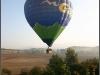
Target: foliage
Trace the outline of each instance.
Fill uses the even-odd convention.
[[[88,69],[88,73],[89,71],[91,75],[92,72],[95,72],[95,75],[99,75],[99,59],[94,58],[92,59],[88,59],[80,64],[82,64],[82,65]]]
[[[67,48],[67,50],[65,54],[66,56],[65,61],[67,65],[78,64],[79,62],[77,53],[75,53],[75,50],[71,48]]]
[[[42,69],[38,67],[34,67],[30,72],[29,75],[42,75]]]
[[[95,66],[99,64],[99,60],[95,58],[91,59],[87,59],[87,60],[82,62],[83,65],[87,67],[90,65],[94,65]]]
[[[43,71],[43,75],[55,75],[54,71],[49,67],[45,67],[47,68]]]
[[[2,69],[2,73],[0,74],[5,75],[11,75],[11,71],[7,69]]]
[[[66,56],[65,60],[64,60],[60,57],[57,55],[52,55],[51,59],[50,59],[48,64],[46,68],[42,69],[38,67],[34,67],[29,73],[29,75],[93,75],[94,71],[95,73],[95,75],[99,75],[99,63],[98,59],[94,58],[95,59],[88,59],[85,61],[80,63],[78,58],[78,54],[76,53],[74,49],[70,48],[68,48],[65,54]],[[23,74],[20,75],[26,75],[24,71]]]
[[[55,74],[56,75],[69,75],[70,74],[68,70],[68,67],[61,58],[57,55],[53,55],[51,59],[50,60],[48,65]]]
[[[26,69],[22,69],[20,75],[28,75],[28,71]]]
[[[77,74],[83,75],[87,75],[87,70],[84,66],[79,63],[78,55],[73,48],[67,48],[67,50],[65,54],[66,56],[65,61],[66,65],[68,65],[70,69],[71,75],[79,75]]]

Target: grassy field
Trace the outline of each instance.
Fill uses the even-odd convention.
[[[2,67],[11,71],[12,75],[18,75],[21,71],[22,70],[27,70],[27,71],[31,69],[36,66],[41,67],[45,67],[48,63],[51,56],[51,54],[38,54],[40,55],[36,54],[32,55],[34,54],[3,54],[2,57]]]

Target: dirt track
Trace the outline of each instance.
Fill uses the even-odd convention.
[[[3,54],[2,57],[2,67],[10,70],[12,74],[13,75],[18,75],[22,69],[30,70],[31,69],[35,66],[41,67],[45,67],[48,63],[51,56],[51,54],[47,55],[49,54],[36,55],[38,54],[35,55],[31,54]]]

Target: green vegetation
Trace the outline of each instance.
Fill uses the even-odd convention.
[[[91,59],[87,59],[86,61],[80,62],[79,61],[78,55],[73,48],[67,48],[65,55],[66,56],[65,59],[63,59],[59,56],[57,54],[53,55],[52,55],[51,59],[50,59],[48,64],[46,68],[43,68],[35,67],[29,71],[28,72],[24,70],[25,71],[21,71],[20,75],[99,75],[99,60],[95,58]],[[3,70],[2,73],[2,75],[11,75],[11,72],[7,70]]]
[[[54,75],[66,75],[70,74],[68,68],[68,67],[62,59],[58,56],[57,55],[53,55],[49,62],[48,67],[51,68],[51,69],[54,73]]]
[[[41,68],[37,67],[34,67],[29,73],[29,75],[42,75],[42,71]]]
[[[66,55],[65,62],[65,63],[69,65],[78,64],[79,62],[77,53],[75,53],[75,50],[71,48],[68,48],[65,54]]]
[[[7,69],[2,69],[1,74],[4,75],[11,75],[11,71]]]
[[[96,59],[90,59],[83,62],[79,62],[78,55],[75,51],[75,50],[71,48],[67,48],[66,53],[65,52],[66,58],[64,60],[60,57],[57,55],[53,55],[49,61],[49,65],[48,63],[47,68],[44,69],[46,70],[40,70],[42,71],[41,74],[36,74],[39,75],[99,75],[99,63],[98,59],[94,58]],[[33,75],[35,74],[30,74]]]

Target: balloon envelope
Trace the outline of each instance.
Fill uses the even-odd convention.
[[[70,1],[66,0],[26,0],[24,7],[25,16],[28,22],[32,28],[38,35],[42,40],[44,42],[49,46],[51,46],[53,43],[61,33],[67,25],[71,18],[71,9],[72,7]]]

